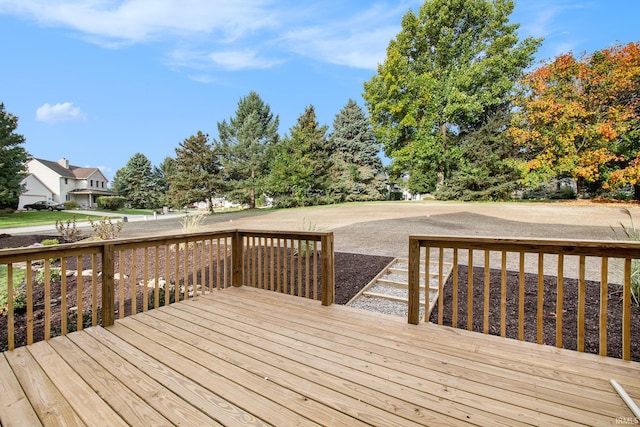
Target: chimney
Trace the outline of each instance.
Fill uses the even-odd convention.
[[[62,157],[64,158],[59,159],[57,163],[66,169],[69,169],[69,162],[66,158]]]

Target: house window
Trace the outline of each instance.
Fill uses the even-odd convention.
[[[65,178],[64,181],[65,185],[69,184],[68,183],[68,178]]]
[[[101,187],[104,188],[104,182],[101,182]]]
[[[65,197],[66,201],[70,201],[70,196],[68,193]]]
[[[90,186],[93,187],[93,180],[90,181]]]

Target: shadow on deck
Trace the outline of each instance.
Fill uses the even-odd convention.
[[[246,287],[217,291],[165,307],[118,320],[110,328],[95,327],[0,354],[0,419],[4,425],[197,425],[368,425],[528,425],[615,425],[620,419],[633,420],[631,412],[610,385],[609,380],[616,379],[637,402],[640,398],[640,364],[429,324],[409,325],[402,319],[336,305],[322,307],[319,302]]]

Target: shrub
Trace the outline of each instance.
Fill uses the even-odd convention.
[[[169,298],[169,303],[172,304],[175,302],[175,285],[172,283],[166,283],[165,286],[159,286],[158,301],[158,306],[161,307],[165,305],[165,288],[168,288]],[[155,308],[155,288],[149,288],[147,308],[151,309]],[[180,291],[178,297],[183,300],[184,297],[184,293]]]
[[[62,271],[60,267],[52,267],[54,268],[50,268],[50,276],[51,282],[59,282],[61,279],[62,275]],[[38,271],[36,275],[35,279],[38,284],[43,284],[45,281],[45,269],[43,268]]]
[[[77,228],[75,215],[73,215],[73,218],[66,221],[66,223],[60,220],[56,220],[56,228],[62,240],[66,242],[75,242],[81,239],[81,232]]]
[[[181,222],[184,232],[187,233],[196,232],[200,227],[206,216],[206,214],[202,214],[190,215],[186,214],[183,218],[180,222]]]
[[[125,206],[126,200],[124,197],[118,196],[103,196],[97,199],[98,207],[101,209],[116,211],[123,208]]]
[[[114,224],[109,217],[102,217],[99,221],[95,221],[88,219],[91,225],[98,238],[102,240],[108,240],[115,239],[121,231],[124,225],[124,221],[118,221]]]
[[[640,260],[634,259],[631,264],[631,293],[636,305],[640,307]],[[640,229],[636,228],[630,211],[626,208],[622,208],[621,211],[629,217],[630,223],[629,227],[625,226],[625,224],[621,222],[620,223],[622,230],[628,240],[636,241],[640,241]],[[612,228],[615,234],[615,229]]]
[[[81,206],[77,203],[72,201],[66,201],[68,202],[64,202],[65,208],[65,209],[70,210],[79,209],[80,207]]]
[[[13,271],[13,290],[14,310],[18,311],[22,309],[26,306],[26,286],[24,282],[26,274],[26,270],[22,268],[15,268]],[[6,312],[9,298],[8,291],[8,287],[7,266],[0,266],[0,315]]]

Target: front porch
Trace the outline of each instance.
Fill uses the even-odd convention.
[[[244,286],[218,290],[168,306],[120,319],[108,327],[97,326],[6,352],[0,356],[0,415],[3,425],[197,425],[463,425],[614,425],[633,416],[608,382],[616,379],[636,401],[640,398],[640,364],[429,324],[411,325],[402,319],[334,305],[322,306],[320,302]]]

